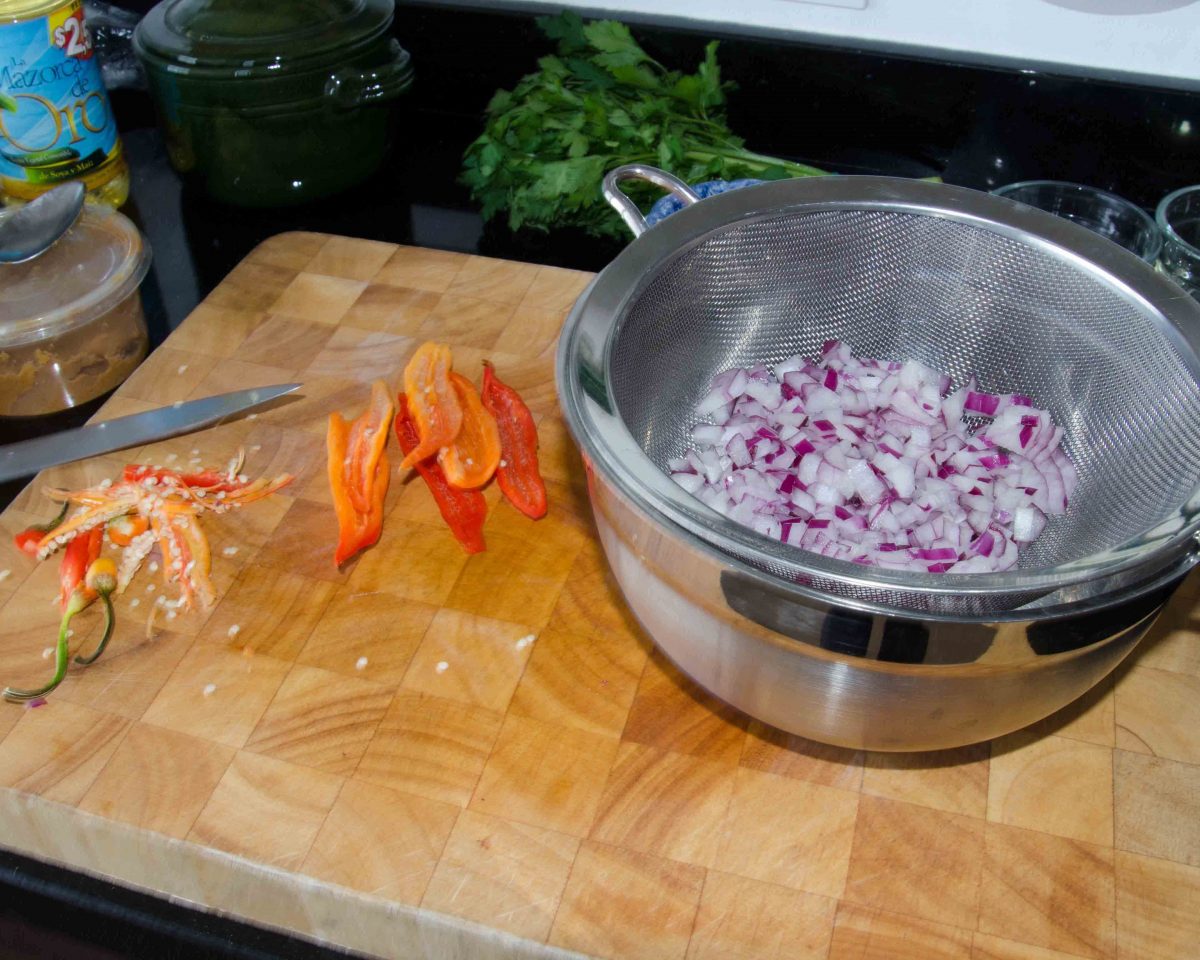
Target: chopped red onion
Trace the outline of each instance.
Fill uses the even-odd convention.
[[[693,447],[667,464],[673,478],[684,489],[723,514],[764,534],[822,555],[890,569],[962,573],[1003,571],[1016,565],[1018,545],[1030,543],[1043,533],[1048,516],[1064,513],[1078,481],[1075,468],[1060,445],[1064,431],[1026,395],[983,392],[972,379],[955,391],[949,377],[916,361],[899,362],[854,357],[846,343],[828,341],[817,364],[797,355],[774,367],[733,368],[718,374],[695,410],[701,420],[691,431]]]

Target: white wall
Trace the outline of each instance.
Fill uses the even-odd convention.
[[[1097,77],[1200,90],[1200,0],[685,0],[465,0],[480,6],[554,10],[569,5],[584,14],[614,16],[633,22],[711,24],[722,31],[760,35],[785,35],[801,39]]]

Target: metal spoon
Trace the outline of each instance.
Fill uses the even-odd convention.
[[[47,250],[71,228],[82,210],[86,191],[81,182],[71,182],[56,187],[27,204],[12,211],[0,211],[0,263],[19,263],[31,260]]]

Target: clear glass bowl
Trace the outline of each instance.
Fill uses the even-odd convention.
[[[1200,299],[1200,185],[1181,188],[1164,197],[1157,207],[1156,218],[1164,239],[1161,261],[1163,271],[1196,298]]]
[[[1012,183],[995,189],[993,194],[1041,209],[1079,224],[1126,248],[1151,265],[1157,261],[1162,247],[1162,236],[1153,218],[1136,205],[1116,195],[1085,185],[1059,181],[1042,180]]]

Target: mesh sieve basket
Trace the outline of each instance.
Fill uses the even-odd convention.
[[[868,177],[831,177],[763,184],[696,203],[645,232],[602,273],[576,305],[560,343],[560,389],[568,419],[590,459],[650,513],[773,576],[855,602],[882,604],[894,609],[975,617],[1101,593],[1144,578],[1193,548],[1200,504],[1200,306],[1131,254],[1076,225],[997,197],[946,185]],[[668,480],[665,463],[688,448],[696,408],[715,374],[730,367],[775,363],[795,354],[815,357],[830,338],[845,341],[857,356],[918,360],[963,382],[972,373],[984,391],[1028,394],[1066,430],[1062,445],[1078,470],[1079,482],[1066,515],[1052,518],[1038,541],[1022,549],[1018,568],[1004,573],[957,575],[886,571],[830,559],[766,538],[709,509]]]

